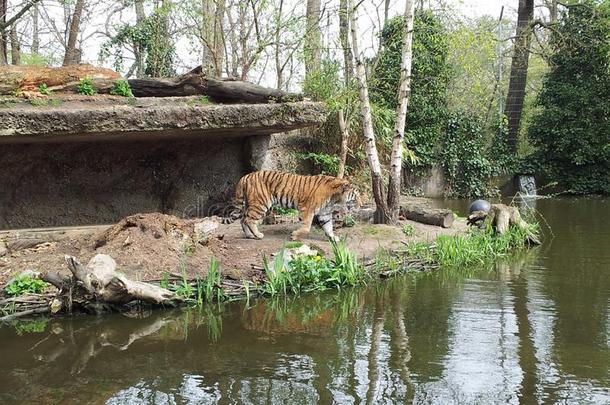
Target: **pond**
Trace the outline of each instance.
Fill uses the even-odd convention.
[[[374,282],[357,289],[276,299],[263,299],[205,307],[201,310],[173,311],[38,321],[0,328],[0,403],[96,404],[315,403],[567,403],[610,403],[610,199],[556,199],[535,201],[536,208],[553,231],[554,237],[544,225],[544,245],[487,268],[423,273]],[[465,202],[454,202],[454,209],[464,210]]]

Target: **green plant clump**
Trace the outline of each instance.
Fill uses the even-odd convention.
[[[52,95],[52,92],[48,87],[46,83],[43,83],[39,85],[38,89],[40,94],[44,95],[48,95],[48,96]]]
[[[414,226],[411,224],[405,224],[402,229],[403,234],[408,237],[413,236],[416,234],[416,230]]]
[[[305,292],[332,288],[337,289],[348,286],[354,286],[365,278],[364,267],[358,263],[354,253],[348,249],[345,240],[341,241],[332,243],[333,259],[328,259],[320,255],[313,256],[307,255],[299,255],[286,264],[284,260],[285,254],[282,250],[271,264],[265,259],[264,266],[268,279],[263,291],[270,295]]]
[[[123,79],[121,79],[116,81],[115,80],[113,88],[110,92],[111,95],[115,95],[125,97],[134,97],[132,92],[128,81]]]
[[[23,276],[16,279],[6,286],[5,289],[6,294],[12,296],[19,296],[28,293],[41,293],[47,288],[49,284],[42,280],[36,279],[28,275],[27,276]]]
[[[91,77],[86,77],[82,79],[81,79],[78,85],[77,86],[77,90],[78,94],[90,96],[96,95],[97,91],[94,85],[93,80]]]
[[[309,161],[313,163],[315,171],[321,174],[329,175],[333,176],[337,173],[339,166],[339,157],[323,153],[310,152],[304,153],[294,153],[298,159]]]

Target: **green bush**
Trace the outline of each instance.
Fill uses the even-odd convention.
[[[111,95],[115,95],[125,97],[134,97],[132,92],[128,81],[123,79],[122,79],[115,81],[113,88],[110,92]]]
[[[546,74],[537,102],[538,112],[533,118],[527,134],[538,151],[531,159],[540,162],[549,179],[557,181],[565,188],[573,193],[584,194],[595,193],[610,194],[610,5],[610,1],[585,0],[577,5],[569,6],[552,33],[550,43],[553,53],[550,59],[551,70]]]
[[[23,276],[16,279],[6,286],[5,289],[6,294],[10,296],[17,296],[22,295],[28,293],[42,293],[47,288],[49,284],[42,280],[33,278],[29,276]]]
[[[93,80],[91,77],[86,77],[82,79],[81,79],[78,85],[77,86],[77,93],[81,94],[82,95],[92,96],[96,94],[97,94],[97,90],[94,85]]]

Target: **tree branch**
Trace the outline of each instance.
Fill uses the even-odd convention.
[[[12,25],[20,18],[32,7],[37,3],[41,1],[42,0],[30,0],[23,8],[12,17],[4,23],[0,23],[0,32],[2,32]]]

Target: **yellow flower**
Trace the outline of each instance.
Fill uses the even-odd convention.
[[[318,256],[315,256],[314,260],[318,262],[319,261],[321,260],[321,256],[317,255]]]

